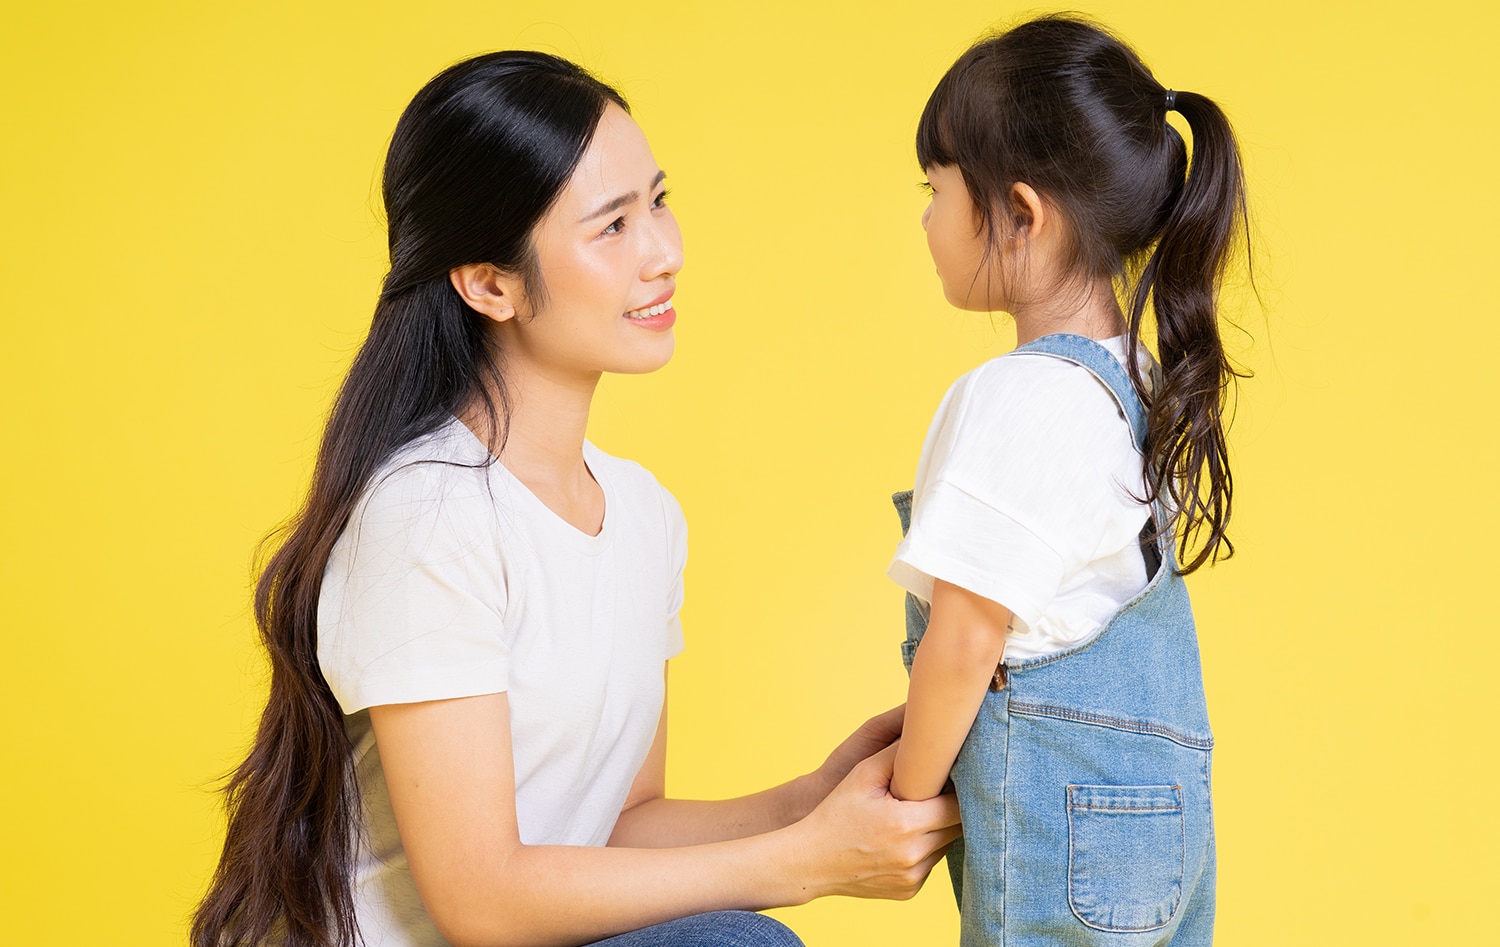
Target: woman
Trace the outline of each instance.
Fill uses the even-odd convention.
[[[825,893],[904,898],[914,892],[957,831],[952,800],[899,803],[887,791],[900,710],[870,720],[811,775],[747,798],[711,803],[665,799],[665,665],[682,648],[679,620],[686,533],[677,503],[639,466],[607,456],[583,440],[591,399],[601,373],[654,371],[673,353],[671,296],[682,261],[680,233],[664,198],[663,175],[619,94],[569,63],[540,53],[506,52],[478,57],[445,70],[419,93],[399,121],[384,168],[391,264],[369,334],[341,389],[321,445],[308,502],[260,579],[255,615],[272,659],[271,692],[253,749],[228,784],[230,821],[221,863],[193,926],[194,944],[379,945],[584,943],[634,930],[613,943],[797,944],[776,921],[737,910],[801,903]]]

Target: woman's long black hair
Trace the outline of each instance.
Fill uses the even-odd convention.
[[[1073,269],[1092,277],[1108,277],[1123,289],[1129,340],[1128,370],[1148,409],[1146,446],[1148,498],[1162,498],[1178,515],[1178,554],[1184,574],[1234,551],[1226,533],[1234,496],[1223,420],[1226,395],[1239,374],[1226,356],[1219,333],[1218,291],[1247,214],[1242,169],[1236,138],[1222,109],[1201,94],[1164,88],[1125,42],[1080,17],[1062,15],[1037,18],[972,46],[943,76],[923,110],[916,137],[920,166],[957,166],[964,178],[991,243],[1010,228],[1011,185],[1023,181],[1060,209],[1071,226]],[[1153,391],[1143,384],[1136,355],[1148,308],[1154,316],[1163,381]],[[1171,109],[1182,115],[1192,133],[1192,152],[1166,118]],[[1189,551],[1204,530],[1207,535],[1194,555]]]
[[[321,442],[306,505],[283,530],[256,588],[253,611],[271,663],[270,692],[251,751],[225,785],[228,830],[217,870],[192,922],[194,947],[256,946],[271,935],[287,947],[348,947],[359,942],[352,890],[360,803],[343,716],[317,664],[317,606],[327,557],[373,474],[398,448],[467,410],[487,413],[491,431],[503,432],[508,415],[499,353],[487,319],[468,308],[449,283],[450,269],[484,262],[521,277],[533,303],[546,291],[533,255],[531,232],[565,187],[610,102],[625,108],[623,97],[572,63],[543,53],[506,51],[479,56],[442,71],[415,96],[398,123],[386,157],[383,185],[391,261],[370,329],[339,391]]]

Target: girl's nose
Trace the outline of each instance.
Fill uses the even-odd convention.
[[[929,221],[932,211],[932,206],[930,202],[925,209],[921,218],[921,224],[924,231],[927,230]]]

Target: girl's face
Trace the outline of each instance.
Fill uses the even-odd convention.
[[[934,165],[925,169],[932,198],[921,219],[929,247],[948,302],[962,310],[999,312],[1007,308],[1001,292],[1001,281],[993,270],[994,253],[986,263],[985,244],[981,217],[957,166]]]
[[[562,375],[596,376],[601,372],[638,373],[656,370],[670,359],[674,346],[672,329],[676,316],[671,300],[683,258],[681,231],[665,200],[664,177],[640,128],[624,110],[611,103],[603,114],[589,146],[554,206],[535,227],[533,238],[538,272],[545,291],[539,304],[523,308],[521,316],[502,321],[503,343],[512,357],[525,358],[531,367]]]

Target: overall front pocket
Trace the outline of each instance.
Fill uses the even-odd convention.
[[[1182,795],[1180,786],[1072,786],[1066,788],[1069,835],[1068,899],[1073,913],[1087,926],[1106,931],[1145,931],[1163,927],[1171,920],[1181,900],[1185,847]]]

